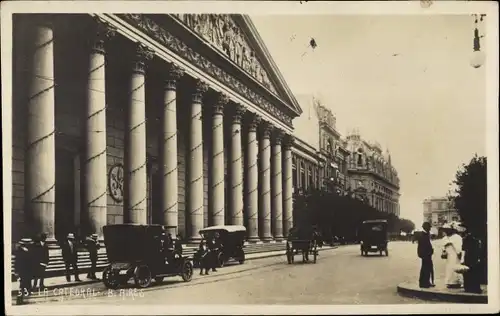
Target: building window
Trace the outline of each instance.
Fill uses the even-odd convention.
[[[310,165],[308,168],[308,183],[307,187],[309,188],[313,188],[313,173],[312,168]]]
[[[302,160],[300,163],[300,187],[306,189],[306,185],[305,172],[304,162]]]
[[[297,188],[297,173],[296,160],[294,157],[292,160],[292,177],[293,187],[296,188]]]

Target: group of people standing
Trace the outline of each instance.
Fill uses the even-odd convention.
[[[444,235],[442,242],[441,259],[446,260],[445,275],[444,281],[447,288],[459,288],[463,287],[466,292],[475,293],[481,293],[481,280],[482,278],[480,249],[481,245],[480,241],[469,232],[465,232],[462,237],[459,233],[459,227],[453,224],[443,226],[442,231]],[[434,251],[430,237],[430,223],[426,222],[422,226],[424,233],[419,237],[417,253],[422,262],[419,280],[419,287],[426,288],[434,287],[434,270],[432,258]]]
[[[181,241],[182,239],[180,235],[177,235],[175,240],[170,233],[166,233],[166,231],[163,231],[159,239],[160,245],[160,251],[165,259],[167,263],[173,261],[176,256],[181,258],[183,250]]]
[[[33,238],[21,238],[15,251],[15,271],[19,279],[20,287],[19,298],[31,295],[34,289],[38,289],[42,290],[45,288],[44,281],[47,267],[49,263],[49,247],[47,243],[47,234],[43,233]],[[67,281],[71,282],[71,274],[73,273],[76,281],[80,281],[78,267],[78,248],[85,247],[90,255],[91,266],[86,278],[93,279],[97,279],[96,274],[99,245],[97,234],[90,235],[83,241],[77,242],[73,233],[69,233],[65,240],[59,241],[65,266],[65,273]]]
[[[200,243],[197,255],[199,259],[200,275],[208,275],[210,270],[217,273],[217,263],[219,250],[221,249],[222,245],[220,241],[220,236],[217,232],[214,235],[207,238],[203,238]],[[205,271],[205,273],[202,272]]]

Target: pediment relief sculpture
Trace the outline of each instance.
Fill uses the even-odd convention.
[[[272,92],[277,94],[275,87],[272,85],[267,73],[259,61],[256,52],[248,43],[246,37],[230,15],[222,14],[171,14],[196,33],[212,44],[226,56]]]

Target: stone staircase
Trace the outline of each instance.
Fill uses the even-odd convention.
[[[65,273],[65,266],[60,248],[49,249],[49,263],[46,272],[46,277],[63,276]],[[280,242],[260,243],[257,244],[253,243],[244,245],[244,250],[247,255],[256,253],[278,251],[282,250],[285,251],[285,243]],[[78,266],[80,274],[87,273],[91,266],[89,255],[87,251],[83,249],[79,249],[78,254]],[[97,270],[101,271],[109,264],[107,259],[106,252],[103,244],[102,247],[98,252]],[[190,245],[183,245],[183,255],[187,256],[192,258],[198,247],[197,245],[192,244]],[[14,275],[15,258],[14,254],[11,261],[12,265],[11,274]]]

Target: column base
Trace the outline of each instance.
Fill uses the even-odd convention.
[[[275,236],[274,239],[276,242],[280,242],[284,240],[284,236],[280,235],[281,236]]]
[[[269,242],[273,240],[273,237],[271,236],[265,236],[260,239],[264,242]]]
[[[262,242],[259,237],[255,236],[254,237],[250,237],[247,239],[248,243],[260,243]]]

